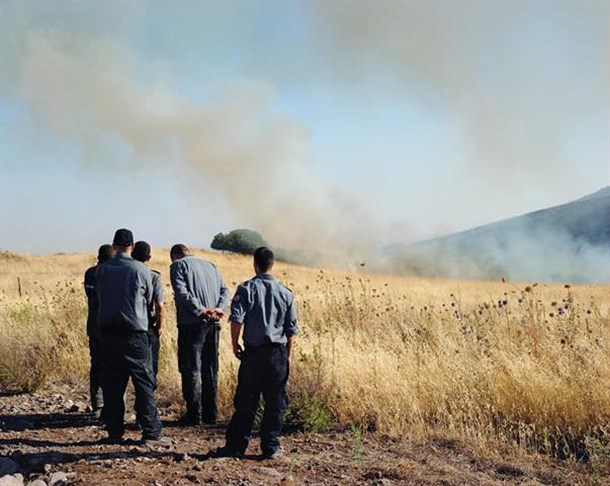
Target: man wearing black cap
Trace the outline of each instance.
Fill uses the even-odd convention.
[[[218,342],[220,326],[219,321],[223,317],[229,296],[228,291],[216,266],[204,259],[191,255],[186,245],[178,244],[171,247],[170,254],[172,262],[170,269],[170,277],[175,296],[178,330],[178,351],[179,369],[182,379],[182,391],[186,404],[187,412],[183,420],[184,425],[197,425],[202,422],[209,425],[215,424],[217,416],[218,360]]]
[[[87,325],[86,329],[89,341],[90,359],[91,363],[90,372],[90,396],[91,408],[97,419],[101,417],[103,405],[103,401],[101,375],[101,347],[99,331],[97,327],[97,320],[98,304],[96,292],[96,273],[98,266],[113,258],[114,256],[114,251],[111,245],[105,244],[98,248],[97,264],[86,270],[84,277],[84,287],[87,299],[88,306]]]
[[[116,255],[113,259],[100,266],[97,271],[97,293],[99,304],[97,321],[100,331],[102,344],[104,415],[110,442],[116,443],[121,442],[124,431],[124,424],[123,420],[125,408],[123,397],[130,376],[134,385],[137,420],[142,429],[142,438],[145,445],[152,446],[162,446],[170,444],[169,440],[161,436],[162,425],[158,417],[154,396],[156,382],[153,371],[148,326],[148,310],[152,300],[152,284],[151,273],[147,267],[130,256],[133,246],[133,233],[126,229],[118,229],[115,234],[113,244]]]
[[[149,308],[149,326],[148,331],[151,342],[152,361],[155,378],[157,377],[160,345],[160,334],[163,322],[164,300],[164,293],[163,284],[160,272],[150,268],[153,288],[152,301],[153,301]],[[132,258],[147,265],[151,258],[151,246],[145,241],[139,241],[135,243],[132,254]]]

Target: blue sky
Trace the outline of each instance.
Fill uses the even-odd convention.
[[[125,225],[157,247],[180,242],[206,248],[215,233],[242,226],[261,230],[272,242],[284,246],[339,246],[348,254],[396,241],[410,241],[459,230],[574,199],[610,184],[608,2],[50,2],[6,2],[1,2],[0,179],[0,248],[34,253],[90,251],[110,239],[115,229]]]

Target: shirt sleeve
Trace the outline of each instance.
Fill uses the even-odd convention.
[[[153,301],[153,284],[152,275],[150,271],[146,272],[143,272],[142,275],[144,282],[145,289],[144,293],[147,306],[151,305]]]
[[[296,308],[294,296],[290,294],[290,299],[288,305],[288,307],[284,324],[284,332],[286,336],[290,337],[296,335],[298,332],[298,328]]]
[[[247,290],[243,286],[239,286],[231,303],[231,313],[228,321],[243,324],[245,321],[246,315],[248,307],[248,294]]]
[[[85,272],[84,279],[84,289],[88,300],[95,299],[96,297],[95,284],[95,280],[96,268],[90,268]]]
[[[164,294],[163,283],[161,275],[153,272],[152,274],[153,288],[153,293],[152,298],[153,302],[156,302],[162,304],[164,303]]]
[[[204,307],[200,301],[189,289],[187,285],[185,272],[187,271],[183,265],[173,264],[170,268],[170,278],[172,287],[174,291],[176,301],[179,305],[183,306],[195,315],[199,315],[204,311]]]
[[[217,307],[222,309],[223,311],[226,310],[227,306],[230,296],[228,289],[225,284],[220,274],[221,273],[217,271],[218,278],[220,283],[220,293],[219,300],[217,304]]]

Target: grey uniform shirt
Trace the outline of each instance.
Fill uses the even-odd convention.
[[[96,289],[98,300],[98,310],[97,321],[100,329],[111,327],[116,327],[131,331],[147,331],[149,322],[148,313],[149,306],[152,301],[152,279],[150,270],[142,263],[131,258],[127,253],[120,253],[111,260],[97,267],[96,276]]]
[[[244,343],[249,346],[258,346],[271,343],[284,345],[287,341],[287,337],[295,335],[298,331],[295,301],[292,292],[282,285],[272,276],[268,274],[261,274],[239,285],[231,304],[231,310],[230,321],[244,325],[243,334]]]
[[[173,262],[170,267],[170,278],[173,290],[174,290],[178,325],[199,324],[208,321],[200,314],[207,308],[221,308],[225,311],[229,297],[228,289],[215,265],[208,261],[194,256],[189,255]]]
[[[160,272],[151,269],[152,287],[152,301],[149,308],[149,325],[151,329],[157,327],[157,319],[156,312],[155,303],[164,304],[164,291],[162,278]]]

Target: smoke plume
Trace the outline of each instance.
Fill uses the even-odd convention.
[[[301,81],[345,89],[387,89],[390,96],[408,96],[434,112],[441,112],[460,135],[459,150],[452,155],[451,171],[405,194],[406,217],[434,218],[444,214],[447,220],[436,222],[437,229],[448,224],[452,213],[480,214],[481,219],[496,219],[498,207],[511,208],[526,194],[538,194],[541,202],[550,194],[568,194],[579,173],[568,156],[570,140],[583,134],[574,127],[591,128],[597,141],[608,131],[608,4],[603,2],[556,3],[462,2],[311,2],[294,4],[311,30],[313,57],[286,61],[306,64]],[[10,4],[16,13],[2,24],[2,97],[25,104],[36,122],[58,138],[77,141],[83,152],[82,163],[101,165],[122,175],[134,167],[170,167],[174,177],[167,184],[179,184],[192,201],[203,193],[226,200],[241,225],[259,230],[278,247],[304,249],[340,262],[378,258],[377,249],[386,243],[393,224],[382,214],[371,214],[351,191],[324,182],[312,165],[311,127],[277,110],[278,87],[268,60],[261,59],[253,78],[221,82],[215,92],[206,92],[196,102],[174,87],[171,59],[140,61],[123,36],[142,19],[149,4],[135,1],[120,9],[110,5],[107,21],[85,25],[62,18],[47,25],[36,14],[34,4]],[[125,158],[114,161],[108,148],[117,144],[124,148]],[[87,3],[60,4],[64,13],[85,8]],[[544,265],[543,256],[523,250],[524,256]],[[512,248],[527,248],[527,242],[510,244]],[[400,234],[400,240],[410,240],[410,234]],[[354,103],[367,103],[355,95]],[[377,82],[381,76],[392,82]]]

